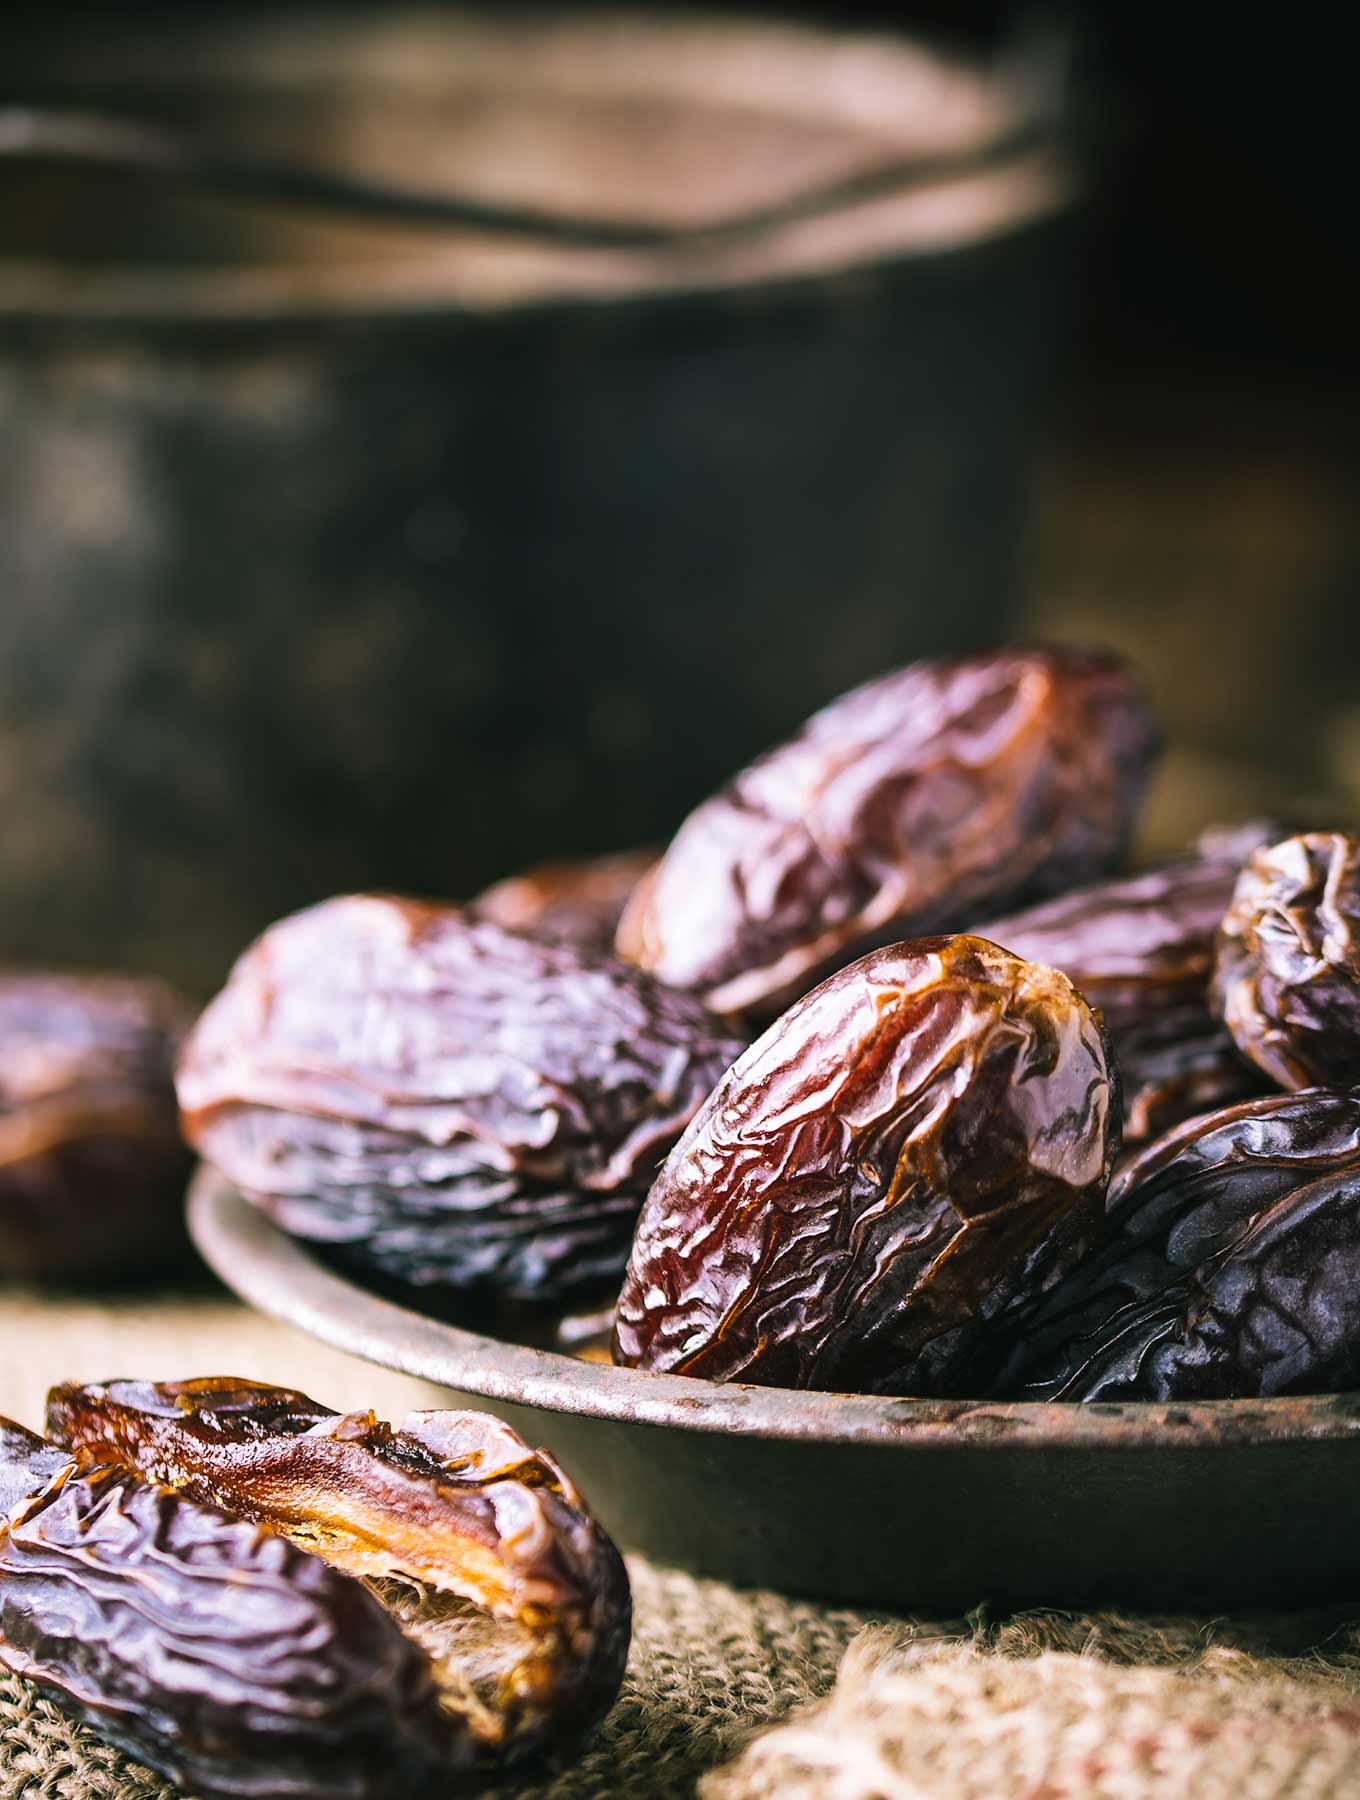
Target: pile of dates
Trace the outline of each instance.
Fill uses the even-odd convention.
[[[910,665],[839,698],[697,808],[663,851],[533,869],[459,907],[377,894],[338,897],[277,923],[247,950],[179,1048],[176,1087],[183,1139],[273,1220],[363,1281],[449,1316],[489,1315],[578,1344],[601,1317],[618,1364],[703,1378],[943,1397],[1172,1398],[1322,1391],[1351,1383],[1360,1312],[1360,1127],[1360,840],[1259,822],[1208,832],[1175,861],[1129,873],[1127,853],[1160,737],[1137,676],[1118,656],[1086,648],[1037,646]],[[0,988],[0,1037],[28,1028],[33,1047],[0,1070],[0,1242],[36,1234],[13,1199],[48,1181],[49,1256],[80,1237],[64,1227],[62,1179],[79,1163],[62,1138],[122,1110],[183,1174],[148,1097],[176,1028],[139,1075],[119,1074],[93,988],[83,1061],[69,1009],[42,986]]]
[[[630,1593],[622,1560],[559,1468],[488,1415],[418,1412],[394,1428],[366,1414],[335,1415],[298,1392],[211,1378],[164,1384],[126,1381],[51,1391],[44,1438],[0,1419],[0,1666],[39,1684],[102,1736],[205,1800],[289,1795],[294,1800],[375,1800],[484,1784],[529,1758],[559,1759],[581,1742],[615,1699],[630,1638]]]
[[[272,1219],[366,1279],[444,1311],[476,1302],[608,1317],[613,1360],[641,1370],[850,1391],[955,1397],[1174,1398],[1329,1390],[1360,1376],[1360,1098],[1360,842],[1255,823],[1208,832],[1178,860],[1130,874],[1124,866],[1159,735],[1137,677],[1117,656],[1079,647],[1036,647],[913,665],[845,694],[697,808],[662,853],[531,870],[460,908],[374,895],[338,898],[277,924],[247,951],[188,1039],[177,1073],[184,1134]]]
[[[273,925],[246,952],[195,1024],[155,985],[43,976],[0,977],[0,1257],[19,1276],[59,1278],[172,1253],[188,1145],[269,1217],[362,1280],[444,1313],[484,1306],[579,1344],[603,1316],[615,1362],[641,1371],[893,1395],[1095,1401],[1293,1394],[1360,1386],[1360,837],[1253,823],[1209,832],[1176,861],[1128,874],[1128,849],[1160,739],[1138,680],[1121,659],[1091,649],[1036,647],[908,666],[841,697],[696,809],[663,852],[530,870],[461,907],[377,894],[338,897]],[[629,1587],[619,1556],[558,1467],[481,1414],[421,1413],[395,1427],[242,1381],[54,1389],[44,1439],[0,1420],[0,1665],[42,1684],[112,1741],[207,1799],[401,1795],[572,1751],[616,1696],[629,1642]]]

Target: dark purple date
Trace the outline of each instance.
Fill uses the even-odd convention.
[[[833,701],[787,743],[767,753],[692,814],[626,909],[619,927],[619,952],[672,984],[699,992],[719,1011],[771,1016],[825,973],[877,940],[969,926],[1002,906],[1050,894],[1105,873],[1121,858],[1158,740],[1140,687],[1124,662],[1098,651],[1029,649],[911,665]]]
[[[473,1765],[472,1739],[459,1740],[443,1716],[429,1659],[365,1586],[279,1536],[109,1466],[79,1473],[70,1465],[14,1509],[0,1532],[0,1665],[38,1684],[98,1734],[205,1800],[247,1800],[286,1794],[300,1800],[393,1800]],[[46,1453],[34,1439],[28,1462],[40,1465]]]
[[[1262,1080],[1238,1055],[1208,1006],[1216,936],[1240,870],[1239,860],[1201,857],[1088,886],[979,927],[981,933],[1029,960],[1060,968],[1093,1006],[1100,1007],[1115,1050],[1123,1086],[1125,1144],[1142,1142],[1186,1118],[1259,1092]]]
[[[1360,839],[1343,833],[1309,833],[1258,851],[1241,872],[1220,932],[1213,991],[1217,1007],[1238,1049],[1270,1080],[1285,1088],[1360,1082]]]
[[[1312,1089],[1253,1100],[1189,1122],[1147,1148],[1119,1173],[1110,1187],[1105,1245],[1020,1316],[991,1373],[977,1380],[975,1391],[1035,1399],[1192,1399],[1326,1391],[1360,1381],[1360,1093]]]
[[[481,893],[468,907],[469,914],[509,929],[525,932],[541,941],[573,944],[582,948],[606,952],[612,950],[619,920],[628,898],[657,859],[655,850],[541,865],[522,874],[506,878]]]
[[[191,1015],[174,994],[157,982],[114,977],[0,971],[0,1277],[34,1281],[106,1280],[158,1272],[187,1253],[181,1201],[192,1161],[180,1138],[173,1083],[174,1060]]]
[[[1059,1270],[1087,1245],[1119,1140],[1117,1096],[1098,1019],[1062,974],[1023,961],[977,937],[918,939],[871,954],[835,975],[789,1010],[730,1070],[677,1145],[644,1206],[616,1319],[615,1360],[640,1368],[775,1384],[902,1393],[940,1391],[967,1347],[968,1327],[999,1318],[1041,1255]]]
[[[374,1797],[440,1790],[459,1772],[490,1776],[527,1756],[570,1752],[610,1706],[622,1677],[629,1639],[630,1595],[621,1559],[560,1470],[498,1421],[475,1413],[416,1413],[395,1430],[368,1414],[336,1415],[300,1394],[241,1381],[213,1379],[164,1384],[124,1382],[52,1390],[46,1442],[0,1421],[0,1664],[42,1685],[104,1736],[209,1800],[217,1796]]]
[[[383,897],[357,896],[334,900],[272,926],[239,963],[189,1039],[178,1076],[184,1128],[195,1148],[290,1232],[334,1246],[354,1265],[415,1287],[564,1302],[618,1283],[640,1203],[660,1161],[743,1042],[697,1002],[604,955],[532,940],[453,909]]]

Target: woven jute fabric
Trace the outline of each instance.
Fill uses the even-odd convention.
[[[513,1790],[545,1800],[670,1800],[699,1793],[703,1800],[1068,1800],[1180,1795],[1243,1800],[1360,1800],[1360,1632],[1318,1618],[1227,1620],[1035,1613],[1012,1619],[891,1621],[706,1582],[630,1558],[637,1622],[625,1689],[589,1753],[569,1772]],[[388,1416],[436,1402],[435,1389],[358,1363],[210,1293],[101,1302],[0,1295],[0,1413],[37,1426],[46,1389],[56,1380],[228,1373],[293,1384],[344,1410],[371,1405]],[[37,1688],[0,1677],[0,1800],[169,1800],[167,1785],[69,1721]]]
[[[624,1688],[599,1737],[579,1764],[555,1778],[515,1790],[523,1800],[612,1800],[616,1795],[661,1800],[693,1794],[697,1777],[734,1756],[752,1730],[827,1692],[845,1648],[865,1623],[860,1615],[793,1603],[771,1594],[748,1594],[653,1567],[640,1559],[630,1558],[636,1614],[634,1641]],[[15,1800],[168,1800],[174,1790],[70,1722],[50,1700],[15,1678],[0,1677],[0,1797]]]
[[[1041,1617],[1020,1621],[1004,1642],[912,1642],[893,1632],[866,1632],[849,1648],[830,1699],[757,1736],[732,1764],[701,1780],[701,1800],[1010,1800],[1163,1800],[1170,1795],[1197,1800],[1337,1800],[1360,1793],[1360,1663],[1351,1644],[1314,1660],[1284,1660],[1208,1644],[1189,1621],[1170,1621],[1160,1630],[1133,1621]],[[1042,1647],[1075,1635],[1089,1639],[1082,1654]],[[1133,1641],[1143,1662],[1127,1660]]]

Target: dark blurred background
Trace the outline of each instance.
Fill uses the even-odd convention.
[[[1079,225],[1071,322],[1045,453],[1039,460],[1027,541],[1026,609],[1038,628],[1111,641],[1152,670],[1173,742],[1145,827],[1150,844],[1170,848],[1209,813],[1360,803],[1360,512],[1356,511],[1358,238],[1353,228],[1355,159],[1344,63],[1302,15],[1252,23],[1214,8],[1110,7],[1094,1],[1042,14],[1072,31],[1074,101],[1100,177]],[[1000,42],[1036,16],[1024,7],[884,5],[856,8],[862,18],[962,33],[977,45]]]
[[[839,688],[905,656],[1040,632],[1113,642],[1146,668],[1172,745],[1145,819],[1143,850],[1164,852],[1207,821],[1267,808],[1338,814],[1360,803],[1360,651],[1355,232],[1340,60],[1292,18],[1264,27],[1092,3],[1053,11],[997,5],[741,7],[770,29],[791,18],[852,43],[923,34],[989,77],[1042,53],[1082,199],[974,245],[811,277],[737,264],[720,303],[673,291],[637,304],[638,273],[599,276],[614,304],[552,303],[442,306],[419,261],[458,286],[461,254],[440,239],[303,228],[288,300],[215,277],[218,261],[269,263],[233,206],[176,193],[147,178],[0,162],[0,700],[0,955],[155,962],[202,988],[246,933],[286,906],[360,883],[464,893],[517,864],[661,837],[716,780]],[[310,86],[281,52],[279,8],[180,6],[11,13],[0,52],[0,100],[103,108],[296,161],[314,110],[313,163],[440,185],[448,169],[420,156],[430,69],[397,152],[345,124],[371,91],[407,79],[420,34],[384,48],[395,10],[351,8],[308,55],[356,35],[368,47]],[[700,214],[729,179],[738,200],[796,189],[805,171],[794,126],[759,147],[766,173],[744,189],[745,139],[655,121],[638,144],[669,144],[672,215]],[[533,106],[475,159],[465,184],[515,198],[518,146],[546,126]],[[403,292],[318,300],[308,281],[331,258]],[[544,15],[501,7],[510,63],[537,57]],[[232,58],[271,74],[267,102],[232,111]],[[576,165],[641,209],[624,133],[614,167]],[[198,282],[182,308],[155,233],[165,228]],[[165,44],[195,28],[208,35],[187,76]],[[812,95],[794,114],[813,135],[842,101]],[[744,62],[715,51],[714,107]],[[732,115],[760,112],[759,54]]]

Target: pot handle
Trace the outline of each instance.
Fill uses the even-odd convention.
[[[157,177],[226,198],[259,204],[299,207],[397,227],[472,229],[498,235],[540,240],[575,249],[635,251],[687,250],[749,240],[864,202],[987,171],[1029,152],[1056,147],[1062,142],[1058,122],[1051,114],[1031,116],[975,146],[884,161],[767,205],[717,219],[677,225],[563,213],[457,193],[420,192],[383,182],[217,151],[169,129],[112,114],[40,105],[0,104],[0,161],[41,160]]]

